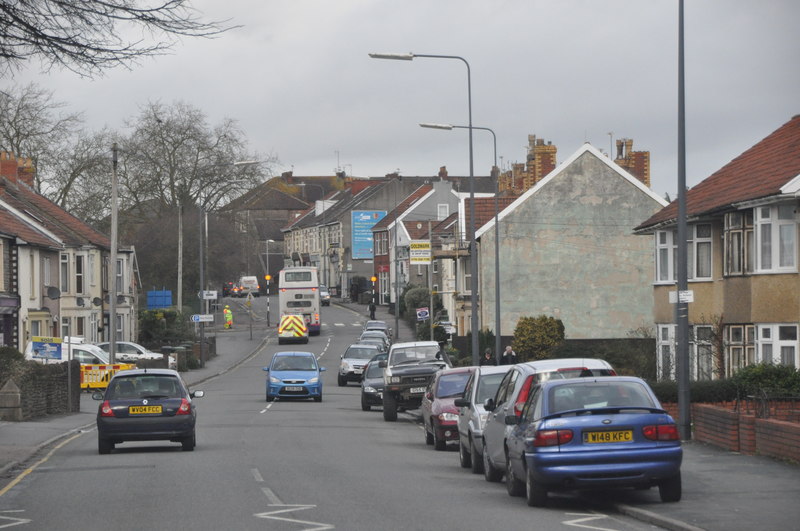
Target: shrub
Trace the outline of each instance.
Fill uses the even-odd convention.
[[[757,395],[762,390],[773,396],[800,395],[800,371],[790,366],[763,363],[745,367],[741,369],[730,379],[739,390],[741,396]]]
[[[512,343],[512,347],[518,357],[518,362],[533,361],[547,358],[549,351],[564,341],[565,331],[562,321],[545,315],[541,315],[537,317],[521,317],[517,323]]]

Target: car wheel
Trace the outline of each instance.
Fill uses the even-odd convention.
[[[526,492],[526,483],[516,478],[509,456],[507,454],[506,459],[506,486],[509,496],[516,497],[523,496]]]
[[[432,424],[434,443],[434,448],[438,451],[442,451],[446,450],[446,440],[439,438],[438,432],[433,424]]]
[[[307,337],[305,337],[303,342],[304,344],[308,344],[309,340],[309,338]]]
[[[365,397],[363,393],[362,392],[361,401],[361,405],[362,411],[369,411],[371,410],[371,406],[367,402]]]
[[[105,439],[98,437],[98,454],[109,454],[114,448],[115,444]]]
[[[338,386],[342,387],[347,385],[347,380],[340,375],[337,375],[337,382]]]
[[[434,436],[433,434],[430,430],[429,432],[429,428],[428,424],[423,422],[423,428],[425,436],[425,439],[426,445],[433,445],[434,443]]]
[[[192,434],[181,441],[182,447],[182,451],[193,451],[196,445],[196,439],[195,432],[192,432]]]
[[[491,462],[490,458],[488,454],[487,449],[485,442],[484,443],[483,461],[484,475],[485,479],[489,482],[498,482],[502,479],[503,473],[502,471],[497,469]]]
[[[383,399],[383,416],[385,421],[389,422],[393,422],[397,420],[397,404],[395,399],[393,395],[389,392],[384,392]]]
[[[281,338],[278,339],[278,344],[281,345],[282,345],[286,342]]]
[[[319,396],[316,396],[313,398],[315,402],[322,402],[322,393],[320,392]]]
[[[471,467],[472,473],[477,474],[482,474],[484,471],[482,455],[478,455],[478,453],[473,440],[470,435],[470,451]]]
[[[272,396],[267,393],[266,397],[266,401],[269,402],[270,402],[274,401],[275,397]]]
[[[661,482],[658,486],[660,498],[662,502],[666,503],[679,502],[682,496],[682,485],[680,471],[678,474]]]
[[[459,463],[462,468],[470,468],[472,463],[471,454],[467,450],[463,443],[459,438]]]
[[[533,477],[532,471],[529,469],[526,476],[526,496],[527,504],[532,507],[544,507],[546,504],[548,495],[547,490],[537,483]]]

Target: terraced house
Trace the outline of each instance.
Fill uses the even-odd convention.
[[[730,375],[743,366],[764,362],[800,367],[800,346],[797,341],[800,322],[800,275],[798,271],[798,226],[800,202],[800,119],[798,115],[687,192],[689,289],[694,292],[694,302],[689,304],[691,374],[693,379],[713,379]],[[673,202],[637,227],[637,233],[652,236],[656,257],[654,296],[654,315],[657,331],[659,377],[674,378],[674,307],[669,296],[676,288],[677,203]]]

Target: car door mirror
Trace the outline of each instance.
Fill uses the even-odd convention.
[[[324,367],[320,367],[320,372],[325,372],[327,369]]]
[[[92,395],[92,399],[95,400],[103,400],[104,396],[104,393],[101,391],[95,391]]]
[[[266,371],[268,372],[270,369],[270,368],[268,365],[267,367],[262,367],[264,368],[261,370]]]
[[[487,398],[484,402],[483,406],[486,411],[494,411],[495,407],[496,407],[493,399],[491,398]]]
[[[193,398],[200,398],[204,396],[204,391],[200,390],[198,390],[190,393],[190,397]]]
[[[457,407],[468,407],[470,406],[470,402],[468,399],[464,398],[458,398],[454,400],[454,405]]]

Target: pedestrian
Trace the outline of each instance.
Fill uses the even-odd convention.
[[[491,349],[487,348],[485,351],[484,356],[480,361],[480,366],[489,365],[497,365],[497,362],[492,355]]]
[[[376,305],[375,305],[374,301],[371,301],[369,305],[370,319],[371,320],[375,320]]]
[[[224,329],[231,329],[233,325],[233,319],[232,312],[229,305],[225,305],[223,312],[224,316]]]
[[[513,351],[511,346],[507,346],[501,358],[500,363],[502,365],[513,365],[517,363],[517,354]]]

